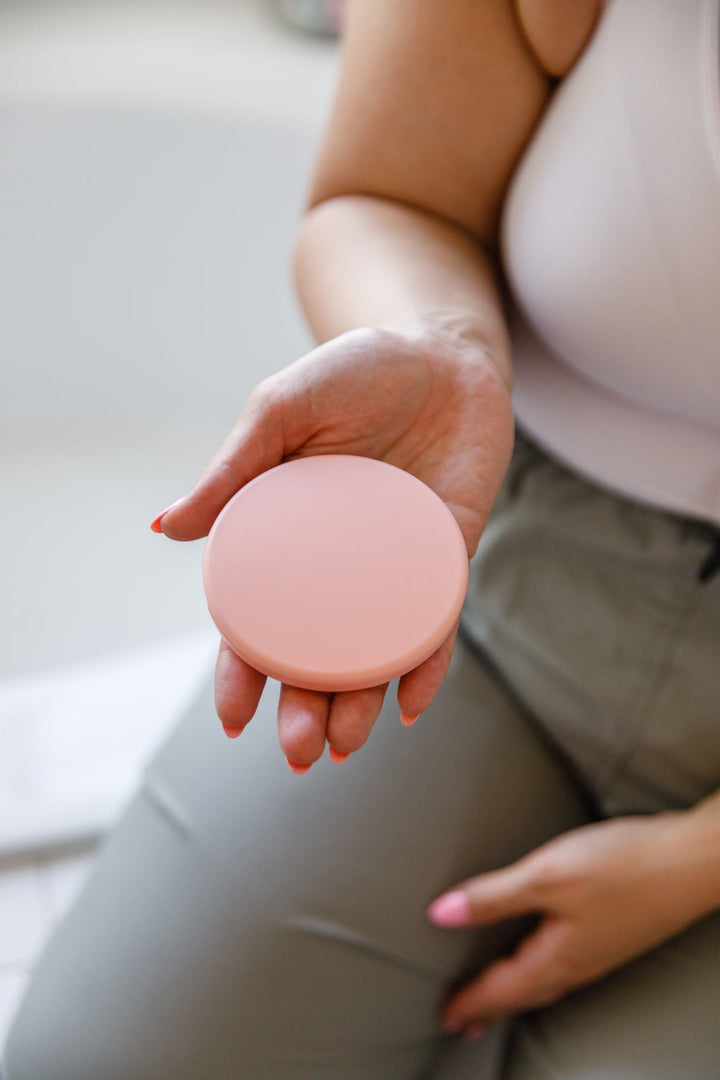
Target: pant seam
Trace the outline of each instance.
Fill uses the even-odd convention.
[[[700,604],[702,590],[695,588],[689,595],[683,596],[677,604],[673,618],[669,624],[665,640],[659,654],[654,675],[650,678],[632,711],[634,718],[630,719],[625,736],[607,771],[598,784],[598,790],[602,801],[610,797],[621,779],[626,773],[643,733],[647,728],[654,714],[660,694],[672,669],[673,663],[690,623]]]

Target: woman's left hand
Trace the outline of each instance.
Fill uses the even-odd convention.
[[[548,842],[507,867],[472,878],[435,900],[428,910],[429,919],[439,926],[485,925],[533,912],[539,916],[538,924],[511,955],[495,962],[446,1002],[440,1021],[445,1031],[477,1034],[484,1024],[555,1002],[573,989],[596,980],[666,940],[706,913],[702,884],[702,860],[688,823],[690,812],[679,811],[646,816],[619,818],[577,828]]]

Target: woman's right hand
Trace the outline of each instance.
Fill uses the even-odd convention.
[[[235,427],[190,492],[163,513],[153,526],[173,540],[191,540],[205,536],[223,506],[239,489],[262,472],[291,458],[326,453],[363,455],[386,461],[413,474],[437,492],[455,516],[472,556],[504,476],[512,449],[513,425],[509,391],[488,351],[462,335],[430,323],[402,331],[382,329],[354,329],[317,347],[300,360],[260,383],[248,400]],[[387,686],[332,694],[282,686],[278,716],[280,744],[291,766],[302,772],[322,755],[326,740],[336,761],[363,746],[380,710]],[[254,715],[266,678],[236,656],[223,640],[216,669],[216,707],[227,733],[238,734]],[[399,680],[398,703],[405,716],[414,717],[428,707],[447,670],[455,636],[455,630],[433,655]]]

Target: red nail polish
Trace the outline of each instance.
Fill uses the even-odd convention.
[[[407,727],[411,726],[415,723],[418,718],[420,714],[411,715],[401,711],[401,721],[403,725]]]
[[[156,533],[162,533],[161,520],[175,505],[182,500],[176,500],[168,506],[154,519],[150,526],[151,530]]]
[[[229,738],[234,739],[240,736],[244,729],[244,725],[240,727],[233,727],[222,722],[222,726],[225,733]]]
[[[287,756],[286,758],[287,763],[292,772],[299,775],[307,772],[311,767],[310,765],[303,765],[292,762]]]
[[[336,750],[331,746],[328,747],[330,760],[337,764],[341,764],[347,760],[351,755],[348,753],[342,753]]]

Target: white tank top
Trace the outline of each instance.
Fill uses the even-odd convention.
[[[551,454],[602,485],[664,509],[720,523],[720,0],[612,0],[583,56],[560,87],[513,180],[503,218],[503,257],[514,302],[512,324],[516,372],[515,409],[519,424]]]

